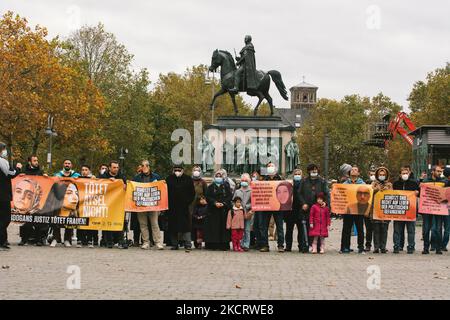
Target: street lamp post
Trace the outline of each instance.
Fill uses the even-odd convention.
[[[54,128],[54,117],[50,115],[48,117],[47,129],[46,127],[45,133],[49,136],[49,145],[47,157],[47,161],[49,170],[51,170],[52,166],[52,139],[57,136],[57,134]]]
[[[125,158],[128,153],[128,149],[123,147],[120,148],[120,152],[119,161],[120,159],[123,174],[125,175],[125,168],[124,166]]]

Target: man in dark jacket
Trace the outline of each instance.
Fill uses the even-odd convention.
[[[11,179],[18,175],[22,167],[22,166],[19,162],[16,166],[16,170],[10,170],[9,164],[7,160],[8,155],[7,151],[6,144],[0,142],[0,250],[7,250],[11,248],[8,246],[7,237],[7,229],[10,223],[11,219],[11,212],[12,190]]]
[[[394,230],[393,235],[394,249],[393,253],[398,253],[402,247],[401,239],[404,238],[404,232],[405,226],[407,230],[408,240],[407,253],[412,254],[415,249],[415,221],[394,221]],[[419,186],[418,182],[411,177],[409,169],[406,167],[402,167],[400,171],[400,176],[398,180],[393,183],[393,190],[401,190],[414,191],[418,197],[419,193]]]
[[[108,248],[113,248],[114,244],[118,244],[118,247],[122,249],[128,249],[128,244],[124,240],[123,231],[102,231],[102,236],[105,243]],[[124,188],[126,188],[126,178],[120,171],[120,167],[118,161],[111,161],[109,165],[108,171],[101,175],[100,178],[114,180],[118,179],[122,180],[124,184]],[[124,224],[124,228],[127,226]]]
[[[160,228],[158,222],[159,211],[151,211],[147,212],[133,213],[137,215],[140,227],[140,229],[143,241],[142,249],[146,250],[150,249],[150,237],[149,220],[150,222],[151,230],[151,234],[154,242],[158,250],[163,250]],[[141,166],[142,164],[142,172],[137,175],[133,178],[133,181],[141,183],[149,183],[161,180],[160,176],[152,171],[148,160],[143,160]]]
[[[309,216],[310,208],[316,203],[318,194],[323,193],[326,199],[325,200],[328,206],[330,205],[329,189],[327,183],[324,179],[319,176],[319,169],[317,165],[313,164],[309,164],[307,167],[308,177],[302,180],[301,184],[299,188],[299,193],[300,207],[303,212],[301,213],[303,218],[309,221]],[[311,246],[312,242],[311,236],[308,240],[308,245]],[[307,226],[309,233],[309,222]]]
[[[49,229],[49,225],[43,224],[31,223],[27,222],[19,228],[21,240],[18,245],[20,246],[27,245],[29,241],[34,241],[37,246],[42,246],[47,235]],[[38,158],[36,155],[32,155],[28,158],[28,162],[25,168],[20,175],[40,176],[44,176],[44,174],[40,167]]]
[[[181,234],[184,241],[185,251],[188,252],[191,250],[191,235],[192,223],[189,208],[190,205],[194,199],[195,193],[194,184],[192,178],[184,173],[183,165],[174,165],[172,174],[168,176],[166,180],[168,189],[168,201],[169,205],[168,216],[168,227],[171,238],[172,250],[178,250],[178,235]]]
[[[284,217],[286,224],[286,230],[285,234],[286,248],[285,250],[289,252],[292,250],[293,234],[294,226],[297,226],[297,234],[298,248],[300,252],[308,249],[307,240],[308,235],[303,231],[307,229],[303,227],[302,222],[300,218],[300,211],[299,190],[301,182],[302,176],[302,169],[295,169],[293,173],[293,206],[291,211],[287,213]]]

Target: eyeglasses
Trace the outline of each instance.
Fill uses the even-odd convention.
[[[357,192],[358,195],[361,195],[370,196],[370,193],[368,192]]]

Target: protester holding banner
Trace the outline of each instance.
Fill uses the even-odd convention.
[[[123,231],[102,231],[102,239],[107,248],[113,248],[115,244],[121,249],[128,249],[128,244],[124,242]],[[99,177],[105,179],[109,179],[113,181],[118,180],[122,180],[124,185],[124,189],[126,189],[126,178],[120,171],[120,166],[118,161],[112,160],[114,161],[110,161],[108,169],[104,174]],[[126,224],[123,226],[126,227]]]
[[[401,239],[403,234],[404,239],[404,230],[406,226],[408,238],[407,253],[412,254],[415,249],[415,221],[393,221],[394,230],[393,235],[394,249],[393,253],[399,253],[400,249],[402,249]],[[415,191],[416,195],[419,196],[419,185],[416,180],[412,179],[410,173],[409,169],[406,167],[402,167],[400,171],[400,176],[398,180],[393,183],[393,190],[400,190]]]
[[[207,183],[202,177],[202,170],[200,166],[194,165],[192,172],[192,177],[194,185],[195,195],[194,200],[189,207],[189,211],[191,215],[192,219],[192,225],[197,224],[198,221],[193,217],[194,209],[198,201],[201,196],[205,196],[207,187]],[[197,232],[193,228],[191,235],[194,242],[194,248],[201,248],[202,244],[202,241],[197,241]],[[199,239],[202,240],[204,239]]]
[[[195,193],[194,184],[192,178],[184,173],[184,169],[182,165],[173,165],[173,173],[166,179],[168,190],[169,207],[168,214],[169,223],[168,225],[169,233],[171,238],[172,250],[179,250],[178,238],[180,234],[184,242],[185,251],[188,252],[191,250],[191,241],[192,219],[189,209],[190,206],[195,197]]]
[[[158,222],[159,211],[149,211],[147,212],[142,212],[136,213],[139,222],[143,243],[141,249],[147,250],[150,249],[150,241],[149,222],[150,220],[151,231],[152,237],[156,247],[159,251],[164,249],[161,237],[161,233]],[[136,175],[133,179],[134,182],[145,183],[155,182],[156,181],[161,180],[161,178],[158,174],[153,172],[150,168],[150,164],[148,160],[145,160],[141,162],[142,168],[142,172]]]
[[[221,170],[218,170],[215,174],[213,183],[208,186],[206,194],[208,205],[208,215],[205,221],[204,236],[205,234],[205,248],[213,250],[229,250],[230,232],[226,229],[227,217],[228,212],[231,208],[232,193],[228,184],[224,184],[224,182]]]
[[[11,219],[11,212],[12,190],[11,179],[18,175],[23,166],[19,163],[16,166],[16,170],[11,170],[9,164],[7,160],[8,155],[6,145],[2,142],[0,142],[0,250],[7,250],[11,248],[8,246],[7,235],[7,229],[10,223]]]
[[[370,208],[369,203],[370,195],[370,191],[368,187],[365,186],[357,189],[357,203],[351,205],[353,210],[349,210],[343,217],[343,225],[341,237],[341,253],[350,253],[351,237],[352,226],[355,224],[357,232],[358,254],[364,254],[364,217],[369,215]],[[360,175],[359,166],[353,165],[350,171],[350,177],[343,184],[352,184],[365,185],[364,181],[359,177]]]
[[[442,228],[446,216],[438,215],[434,214],[430,214],[422,213],[423,221],[423,239],[424,243],[423,254],[428,254],[430,245],[431,243],[431,251],[436,251],[436,254],[442,254],[443,241]],[[423,180],[422,184],[430,184],[436,186],[443,187],[447,184],[447,180],[443,176],[443,170],[442,166],[438,165],[432,166],[431,176]],[[430,237],[430,231],[431,233],[431,240]]]
[[[297,228],[297,234],[298,248],[300,252],[305,248],[301,248],[302,240],[303,239],[308,236],[304,234],[304,229],[302,226],[302,221],[300,217],[300,209],[299,190],[301,182],[302,174],[302,169],[295,169],[293,172],[293,201],[292,210],[285,213],[284,219],[286,226],[285,236],[286,246],[285,251],[291,252],[292,248],[293,238],[293,234],[294,226],[298,227]]]
[[[133,246],[138,247],[142,246],[141,241],[141,236],[140,227],[137,215],[138,214],[132,213],[130,219],[130,228],[133,232]],[[142,166],[143,165],[139,164],[136,169],[136,175],[138,175],[143,172],[142,171]]]
[[[258,250],[261,249],[261,235],[259,227],[260,223],[261,215],[262,213],[257,211],[253,211],[254,213],[252,225],[252,230],[250,236],[251,236],[250,245],[250,246],[254,245],[254,249]],[[254,171],[251,175],[251,181],[260,181],[261,177],[258,171]]]
[[[233,199],[237,198],[237,197],[241,199],[241,203],[244,210],[245,211],[244,228],[243,238],[240,246],[241,246],[244,251],[248,251],[250,244],[250,236],[251,226],[253,222],[253,218],[254,214],[251,208],[251,189],[250,185],[251,179],[249,173],[245,173],[241,175],[240,185],[241,187],[234,192]]]
[[[364,216],[365,236],[365,249],[366,253],[371,251],[373,236],[373,224],[372,220],[370,216]],[[371,185],[375,180],[375,168],[371,167],[368,173],[368,179],[366,180],[366,184]]]
[[[373,223],[373,227],[374,249],[374,253],[383,253],[383,254],[387,252],[386,247],[388,234],[389,220],[378,220],[373,218],[373,208],[371,214]],[[388,181],[389,179],[389,172],[387,168],[381,165],[375,172],[375,180],[372,184],[372,188],[374,192],[374,197],[377,192],[382,191],[389,190],[393,190],[392,183]]]
[[[98,245],[98,230],[87,230],[77,229],[77,238],[78,242],[77,247],[84,246],[88,246],[89,248],[93,248]],[[90,166],[89,166],[85,164],[81,166],[81,178],[91,179],[96,178],[92,173]]]
[[[307,224],[303,227],[307,229],[305,233],[308,234],[309,230],[309,213],[311,208],[317,201],[317,194],[323,193],[328,207],[330,203],[329,191],[327,183],[324,179],[319,176],[319,169],[317,165],[313,164],[309,164],[307,167],[308,177],[302,180],[299,189],[299,194],[300,206],[302,211],[302,216],[306,218]],[[311,247],[312,251],[312,239],[310,236],[307,243],[302,243],[302,247]],[[302,252],[307,253],[306,249]]]
[[[18,245],[21,246],[28,245],[29,241],[33,241],[37,246],[43,246],[49,229],[49,225],[44,224],[40,224],[28,222],[19,227],[21,240]],[[39,176],[43,176],[44,174],[39,165],[39,161],[37,155],[33,155],[28,157],[28,162],[24,169],[20,175]]]
[[[275,221],[277,237],[277,242],[278,252],[284,252],[284,233],[283,218],[285,211],[266,211],[261,214],[259,224],[260,229],[261,243],[262,246],[260,250],[262,252],[269,252],[269,244],[268,235],[270,219],[272,216]],[[269,162],[267,166],[267,175],[262,179],[265,181],[279,181],[283,180],[280,175],[277,174],[277,169],[274,163]]]

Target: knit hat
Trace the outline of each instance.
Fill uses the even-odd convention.
[[[340,168],[340,172],[341,176],[348,176],[349,172],[351,171],[352,167],[350,164],[344,163]]]

